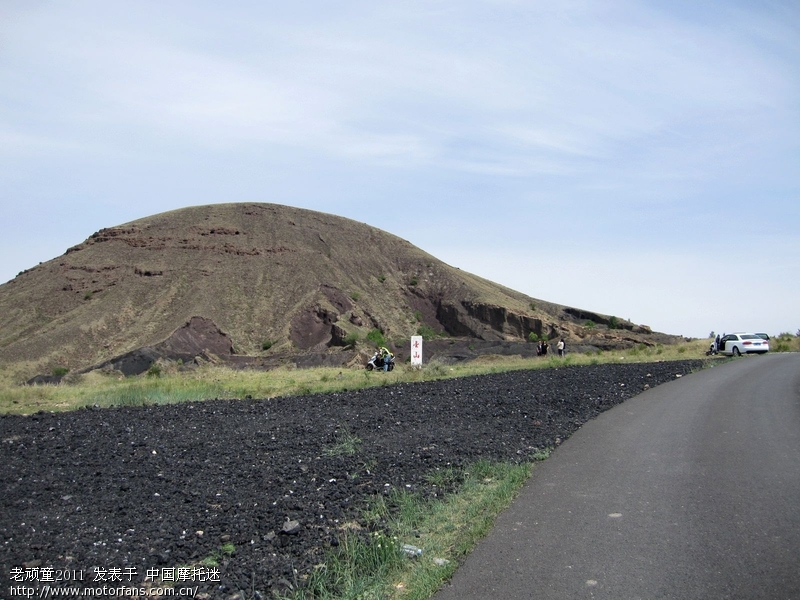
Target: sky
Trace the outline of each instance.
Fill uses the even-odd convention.
[[[435,0],[394,2],[326,1],[290,2],[185,0],[120,2],[101,0],[0,0],[0,284],[41,262],[56,258],[100,229],[182,207],[228,202],[271,202],[330,213],[360,221],[399,236],[449,264],[540,299],[615,316],[668,333],[693,337],[731,331],[798,332],[800,321],[800,6],[796,0],[721,1],[567,0]]]

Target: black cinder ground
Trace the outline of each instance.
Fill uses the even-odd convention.
[[[211,597],[227,597],[239,590],[259,590],[263,595],[295,581],[314,567],[369,498],[396,488],[440,494],[424,477],[435,468],[464,466],[481,459],[514,462],[530,461],[538,451],[557,446],[589,419],[640,392],[702,367],[701,360],[675,362],[568,367],[377,387],[365,390],[263,400],[208,401],[166,406],[81,410],[72,412],[0,417],[0,572],[5,576],[38,567],[84,571],[83,585],[96,587],[98,573],[118,572],[134,575],[129,585],[140,584],[150,571],[215,561],[220,574],[207,581],[186,581]]]

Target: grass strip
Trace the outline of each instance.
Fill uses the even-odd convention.
[[[0,413],[30,414],[40,410],[53,411],[72,410],[87,406],[135,406],[197,401],[215,398],[232,399],[252,397],[263,399],[297,395],[361,389],[403,382],[428,381],[518,370],[555,368],[570,365],[606,364],[620,362],[653,362],[705,357],[708,342],[701,340],[676,345],[648,347],[638,346],[625,351],[601,352],[585,354],[569,354],[565,357],[532,358],[485,356],[463,363],[447,365],[433,361],[419,369],[400,364],[392,373],[370,372],[362,369],[330,368],[300,369],[285,367],[267,371],[233,369],[225,366],[207,365],[184,371],[176,365],[165,364],[152,374],[124,378],[118,373],[91,372],[86,374],[67,374],[60,385],[21,386],[6,374],[0,374]]]
[[[508,507],[530,475],[531,463],[513,464],[481,461],[462,471],[448,474],[463,481],[456,490],[441,497],[424,497],[417,493],[402,490],[375,500],[363,513],[364,520],[373,532],[350,530],[343,532],[340,546],[329,554],[323,564],[291,595],[284,600],[355,600],[386,599],[421,600],[430,598],[453,574],[458,565],[490,530],[498,514]]]

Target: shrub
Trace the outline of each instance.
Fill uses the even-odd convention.
[[[262,343],[262,350],[269,350],[273,345],[275,343],[269,340],[267,340]]]
[[[155,364],[155,363],[151,365],[146,374],[149,377],[160,377],[162,373],[161,367],[157,364]]]
[[[423,336],[423,339],[427,341],[436,337],[436,331],[430,326],[425,324],[421,324],[417,329],[417,335]]]
[[[539,336],[534,332],[530,332],[528,335],[528,339],[529,341],[534,343],[539,341]]]
[[[359,336],[357,332],[350,332],[345,336],[344,341],[346,347],[354,347],[359,340]]]
[[[415,276],[413,276],[410,281],[409,284],[409,285],[414,286],[418,285],[418,278]]]
[[[93,296],[93,292],[91,291],[87,291],[84,295],[84,300],[90,300]]]
[[[384,283],[386,279],[385,275],[381,275],[377,277],[377,278],[380,283]]]
[[[534,302],[531,302],[530,305],[530,307],[532,311],[536,311],[537,310],[536,305]]]
[[[62,377],[66,375],[69,371],[69,369],[64,367],[55,367],[52,372],[55,377]]]
[[[421,311],[417,310],[418,311],[414,311],[414,318],[419,322],[423,321],[422,320],[423,315],[422,315]]]
[[[611,316],[609,320],[608,327],[610,329],[617,329],[619,326],[619,321],[617,317],[613,316]]]
[[[351,296],[352,300],[356,302],[359,300],[360,296],[361,295],[357,292],[355,292],[351,294]]]
[[[372,330],[367,334],[366,338],[371,341],[377,346],[385,346],[386,342],[383,333],[377,328]]]
[[[586,320],[584,323],[584,327],[590,328],[594,328],[596,325],[593,321],[589,320]]]

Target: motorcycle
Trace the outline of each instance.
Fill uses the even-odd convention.
[[[384,366],[384,359],[377,353],[375,353],[366,364],[366,368],[368,371],[377,370],[383,370]],[[394,364],[395,360],[393,355],[389,354],[385,360],[388,361],[388,365],[387,370],[391,372],[394,368]]]

